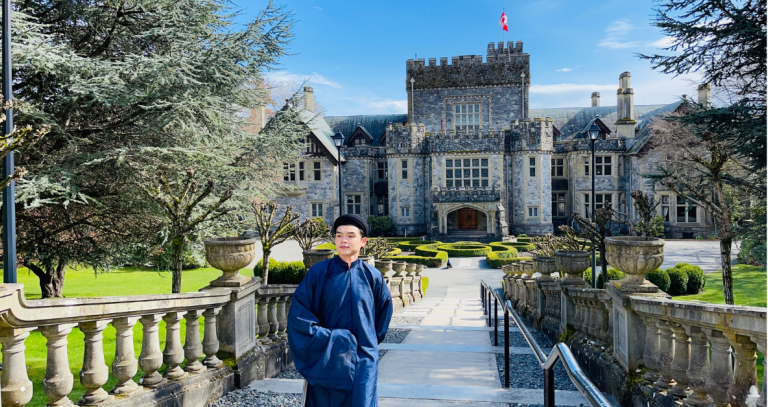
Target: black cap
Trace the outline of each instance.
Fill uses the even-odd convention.
[[[356,226],[362,231],[363,237],[367,237],[369,232],[369,228],[367,223],[365,219],[358,215],[350,214],[346,214],[341,216],[336,219],[333,225],[333,233],[335,234],[338,227],[347,225]]]

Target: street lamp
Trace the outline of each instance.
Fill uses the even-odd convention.
[[[415,80],[412,76],[410,80],[411,88],[411,113],[410,122],[414,124],[414,113],[415,115],[414,108],[414,94],[413,92]]]
[[[3,247],[4,283],[17,283],[16,238],[15,191],[15,186],[12,180],[9,185],[3,189],[2,198],[3,207],[2,212],[2,243]],[[2,82],[4,103],[9,103],[12,99],[11,62],[11,0],[3,0],[2,7]],[[2,179],[6,179],[14,173],[14,152],[10,151],[2,160]],[[13,109],[8,109],[4,112],[6,117],[3,127],[3,134],[7,137],[13,132]]]
[[[595,142],[599,136],[600,132],[600,128],[596,123],[600,116],[596,114],[595,118],[591,123],[587,130],[587,133],[591,141],[591,157],[592,155],[591,167],[591,218],[594,225],[596,226],[595,213]],[[595,246],[593,243],[592,248],[591,266],[592,270],[592,287],[597,289],[596,255]]]
[[[334,143],[337,148],[338,156],[337,154],[338,168],[339,175],[338,176],[339,198],[339,216],[341,216],[343,212],[342,210],[343,206],[342,194],[341,177],[341,156],[340,151],[341,147],[344,143],[345,137],[339,130],[332,138]]]

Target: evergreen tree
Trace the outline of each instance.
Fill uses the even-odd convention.
[[[173,223],[154,198],[142,189],[161,184],[161,173],[169,183],[183,181],[191,168],[198,183],[214,179],[213,191],[189,210],[192,218],[207,207],[206,199],[218,199],[228,193],[227,214],[204,228],[211,233],[234,233],[241,227],[235,215],[255,197],[273,196],[278,190],[282,162],[294,158],[301,136],[291,118],[273,126],[279,129],[257,134],[248,133],[244,112],[264,104],[268,97],[265,88],[250,85],[263,82],[263,71],[274,68],[292,37],[292,13],[271,3],[250,23],[235,26],[236,13],[231,13],[224,0],[141,0],[135,1],[25,0],[14,3],[14,73],[16,97],[31,106],[16,119],[20,125],[49,125],[52,131],[34,148],[21,150],[19,161],[29,173],[18,185],[19,259],[40,277],[42,286],[52,276],[62,282],[44,289],[44,296],[60,296],[65,265],[84,264],[102,270],[125,261],[133,251],[146,249],[159,233],[172,242]]]

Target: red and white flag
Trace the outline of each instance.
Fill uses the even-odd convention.
[[[500,19],[499,24],[501,26],[504,31],[508,32],[507,17],[505,13],[506,12],[503,12]]]

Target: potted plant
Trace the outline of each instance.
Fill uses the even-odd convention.
[[[534,270],[542,275],[537,279],[540,281],[549,281],[553,280],[550,274],[557,272],[556,261],[554,257],[533,257],[534,266]]]
[[[303,222],[295,221],[291,226],[291,235],[297,242],[302,250],[303,258],[303,262],[307,270],[315,264],[319,262],[333,257],[335,251],[331,250],[314,250],[315,245],[327,239],[328,229],[322,218],[317,217],[313,219],[307,219]]]
[[[555,251],[555,263],[557,270],[563,273],[563,278],[560,280],[563,285],[585,285],[586,283],[582,276],[585,270],[590,267],[590,261],[591,255],[588,251],[572,250]]]
[[[365,246],[361,250],[359,259],[375,266],[374,260],[382,258],[395,247],[388,240],[380,238],[370,238]]]
[[[405,271],[406,267],[406,262],[402,261],[398,261],[393,263],[393,269],[395,273],[394,277],[403,277],[403,272]]]
[[[381,276],[386,276],[387,273],[392,270],[393,261],[388,259],[377,259],[379,260],[375,260],[375,268],[383,275]]]
[[[239,237],[228,237],[205,240],[206,260],[212,267],[222,271],[223,275],[214,280],[209,284],[213,287],[239,287],[251,280],[250,277],[239,275],[239,270],[249,265],[255,259],[255,250],[256,238],[247,239]]]

